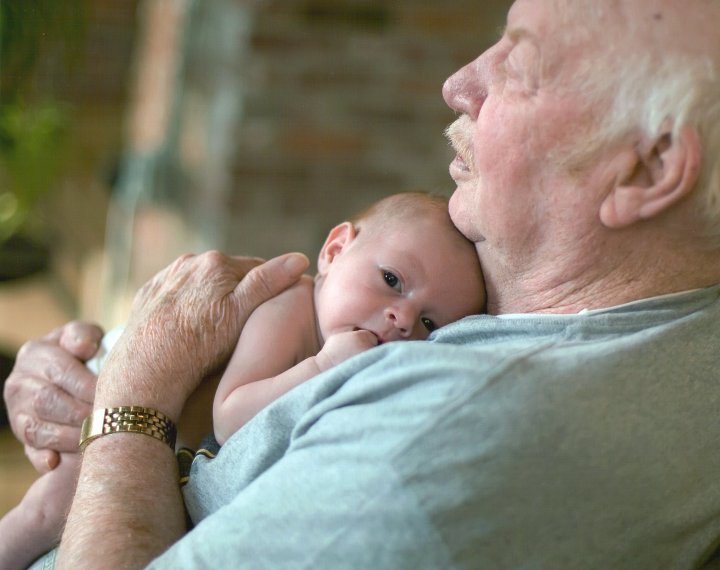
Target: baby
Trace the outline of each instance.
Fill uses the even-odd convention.
[[[435,329],[483,309],[485,299],[483,280],[474,246],[453,227],[444,198],[421,193],[403,193],[385,198],[358,216],[331,229],[319,254],[316,277],[305,276],[295,285],[256,309],[245,325],[229,363],[217,384],[206,382],[183,412],[179,428],[183,432],[183,424],[195,422],[195,432],[203,423],[203,391],[214,389],[213,432],[221,445],[258,412],[290,389],[352,356],[377,345],[396,340],[424,340]],[[20,503],[0,521],[0,569],[23,568],[58,542],[79,468],[79,456],[63,453],[59,467],[36,480]]]
[[[382,343],[397,340],[424,340],[434,330],[467,315],[480,312],[484,304],[484,286],[477,256],[473,246],[451,223],[445,198],[420,193],[402,193],[382,200],[351,220],[334,227],[329,233],[318,257],[318,272],[314,279],[308,276],[277,297],[259,307],[248,320],[216,392],[213,407],[213,426],[216,439],[221,444],[266,405],[300,383],[360,352]]]

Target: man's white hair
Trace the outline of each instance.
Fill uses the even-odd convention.
[[[703,149],[703,158],[698,190],[694,198],[700,214],[706,223],[706,231],[720,242],[720,76],[716,61],[709,57],[703,58],[669,54],[660,61],[658,57],[646,54],[639,55],[621,65],[622,75],[615,83],[615,92],[606,122],[608,131],[605,136],[618,135],[632,125],[651,138],[658,137],[669,120],[673,128],[673,136],[677,137],[680,129],[686,125],[698,129]]]
[[[573,169],[580,169],[595,157],[600,149],[634,133],[639,133],[651,139],[659,137],[670,121],[675,137],[683,126],[691,126],[698,131],[703,149],[702,166],[697,191],[693,195],[703,234],[713,239],[714,245],[720,246],[720,54],[709,54],[705,56],[679,50],[668,50],[664,53],[652,49],[640,50],[629,55],[614,53],[611,47],[608,54],[603,54],[599,61],[586,61],[578,72],[574,88],[586,98],[589,110],[598,115],[597,120],[577,148],[563,150],[562,162]]]

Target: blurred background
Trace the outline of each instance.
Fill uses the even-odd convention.
[[[74,317],[94,321],[108,329],[125,320],[134,290],[179,254],[217,248],[230,253],[269,256],[291,250],[303,251],[314,259],[328,229],[385,194],[419,189],[449,195],[454,188],[446,170],[453,154],[441,133],[455,116],[444,104],[440,91],[444,78],[493,42],[501,31],[509,0],[81,0],[0,0],[0,378],[6,378],[19,345]],[[34,478],[0,413],[0,515],[11,507]]]

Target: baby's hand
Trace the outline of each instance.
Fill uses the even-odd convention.
[[[345,360],[370,348],[377,346],[378,342],[376,335],[366,330],[356,330],[336,334],[329,337],[315,359],[322,372],[323,371],[339,364]]]

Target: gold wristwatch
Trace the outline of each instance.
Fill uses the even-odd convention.
[[[166,415],[152,408],[147,408],[140,406],[122,406],[111,408],[102,408],[94,410],[92,414],[85,419],[82,425],[79,446],[82,451],[92,441],[102,436],[114,433],[138,433],[150,436],[164,442],[174,451],[176,436],[176,426]]]

